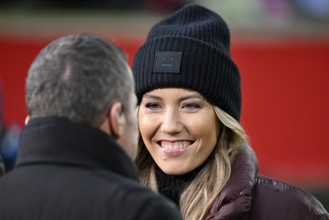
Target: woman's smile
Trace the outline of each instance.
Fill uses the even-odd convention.
[[[169,156],[177,156],[182,154],[191,149],[191,145],[195,142],[189,141],[159,141],[157,143],[163,152]]]

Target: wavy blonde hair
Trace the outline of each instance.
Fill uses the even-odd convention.
[[[230,177],[232,167],[232,163],[237,153],[244,143],[248,143],[248,138],[244,130],[237,120],[236,120],[218,107],[214,106],[214,110],[221,124],[218,140],[211,158],[207,164],[186,189],[181,193],[179,204],[181,213],[184,220],[198,220],[205,219],[216,199]],[[136,163],[139,169],[139,176],[142,183],[146,186],[157,192],[158,191],[155,173],[155,163],[140,137],[139,144],[138,154],[136,159]]]

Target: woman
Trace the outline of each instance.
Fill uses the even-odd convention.
[[[257,174],[257,161],[253,151],[249,146],[247,136],[240,124],[241,99],[240,76],[238,69],[230,56],[230,39],[228,27],[219,15],[203,7],[196,5],[187,5],[173,15],[156,24],[150,31],[147,40],[137,51],[133,65],[138,101],[138,121],[141,137],[138,154],[136,161],[140,171],[140,179],[147,186],[163,194],[177,204],[185,220],[204,219],[265,219],[269,220],[296,219],[329,219],[328,213],[318,201],[308,193],[298,188]]]

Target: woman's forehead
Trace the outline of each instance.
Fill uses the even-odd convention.
[[[182,88],[160,88],[149,91],[143,95],[145,96],[158,95],[174,93],[185,94],[189,95],[198,96],[201,98],[203,98],[203,96],[198,92],[193,90]]]
[[[210,105],[212,105],[209,101],[204,98],[199,92],[187,89],[181,88],[162,88],[158,89],[152,90],[143,95],[143,99],[147,99],[166,100],[175,100],[180,102],[189,99],[199,99],[209,104]]]

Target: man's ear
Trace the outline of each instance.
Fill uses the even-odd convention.
[[[110,134],[113,138],[118,139],[122,135],[124,131],[123,126],[125,120],[123,111],[123,107],[121,103],[119,102],[112,103],[112,104],[108,114],[108,121],[107,119]]]

